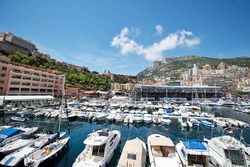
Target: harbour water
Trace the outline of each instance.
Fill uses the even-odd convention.
[[[73,163],[78,154],[85,148],[83,142],[87,135],[93,131],[97,129],[101,129],[106,128],[119,130],[122,136],[120,145],[115,155],[112,159],[109,165],[111,167],[115,167],[119,159],[121,150],[127,139],[129,139],[137,137],[141,139],[146,143],[147,136],[151,135],[149,134],[159,133],[169,137],[173,140],[176,145],[180,140],[195,139],[203,139],[204,137],[209,138],[222,135],[223,129],[219,128],[212,129],[204,128],[185,130],[180,127],[177,121],[173,121],[169,126],[156,125],[150,124],[151,125],[141,124],[135,124],[127,126],[122,123],[120,124],[101,122],[97,123],[97,122],[90,123],[85,121],[78,121],[70,122],[62,120],[61,127],[62,130],[67,130],[69,122],[71,140],[70,138],[69,146],[63,156],[58,158],[60,160],[53,166],[64,167],[70,167]],[[245,122],[250,124],[250,115],[243,113],[236,112],[229,108],[223,107],[210,107],[205,109],[207,112],[216,114],[218,116],[228,117],[237,119]],[[35,118],[35,119],[27,121],[25,125],[30,127],[33,126],[39,126],[40,132],[44,129],[49,129],[53,131],[57,131],[58,127],[58,120],[42,119]],[[247,144],[250,144],[250,129],[245,129],[243,135]],[[1,119],[1,125],[9,124],[10,117],[6,116]],[[240,130],[234,130],[234,132],[232,135],[239,139],[240,135]]]

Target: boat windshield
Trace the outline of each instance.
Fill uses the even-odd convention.
[[[104,143],[103,145],[99,146],[93,146],[92,156],[93,154],[93,156],[97,156],[104,157],[105,145]]]
[[[188,155],[188,165],[191,166],[198,165],[202,165],[203,167],[207,167],[208,165],[207,157],[204,155]]]
[[[235,165],[245,165],[245,160],[244,155],[241,150],[225,150],[225,154],[227,159],[230,159],[232,164]]]
[[[185,122],[187,122],[187,117],[182,117],[182,121]]]

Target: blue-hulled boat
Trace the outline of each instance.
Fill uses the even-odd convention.
[[[12,128],[8,128],[0,131],[0,146],[2,142],[8,138],[10,138],[14,136],[23,132],[21,129],[14,128],[10,127]]]
[[[195,126],[199,127],[201,124],[202,123],[198,120],[193,118],[193,119],[190,120],[193,126]]]
[[[209,128],[214,128],[215,127],[214,123],[207,120],[198,120],[200,121],[202,126]]]
[[[206,141],[202,140],[189,140],[184,142],[180,141],[181,142],[176,145],[176,150],[181,160],[183,166],[186,167],[194,167],[198,166],[209,167],[209,152],[207,148],[205,143],[207,143]]]

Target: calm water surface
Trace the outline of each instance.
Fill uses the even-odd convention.
[[[169,137],[177,144],[180,140],[195,139],[203,139],[204,137],[209,138],[221,135],[223,130],[219,128],[212,130],[204,128],[187,130],[183,130],[174,119],[169,127],[162,126],[139,124],[141,125],[131,125],[129,126],[121,124],[91,123],[80,121],[70,122],[70,132],[71,138],[68,148],[60,159],[54,166],[63,167],[70,167],[73,163],[78,154],[82,151],[85,147],[83,143],[88,134],[97,129],[107,128],[119,130],[122,136],[121,140],[121,144],[119,145],[118,152],[112,159],[109,165],[111,167],[115,167],[119,159],[121,151],[127,139],[131,139],[137,137],[141,138],[145,143],[147,138],[150,134],[159,133]],[[229,108],[214,108],[210,107],[205,109],[206,112],[214,113],[218,116],[236,118],[245,122],[250,123],[250,115],[233,111]],[[58,121],[54,120],[42,119],[34,119],[26,123],[27,126],[39,126],[41,131],[45,128],[55,131],[58,129]],[[250,130],[245,128],[243,135],[245,139],[246,143],[250,144]],[[61,128],[62,130],[66,130],[68,126],[68,121],[62,121]],[[9,117],[1,118],[1,125],[9,123]],[[235,130],[233,136],[239,139],[240,131]]]

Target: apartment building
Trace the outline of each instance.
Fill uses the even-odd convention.
[[[65,79],[64,75],[59,74],[59,72],[52,70],[47,70],[26,65],[25,65],[10,61],[10,59],[5,57],[0,56],[0,95],[45,95],[60,96],[63,92],[64,94],[64,87]]]

